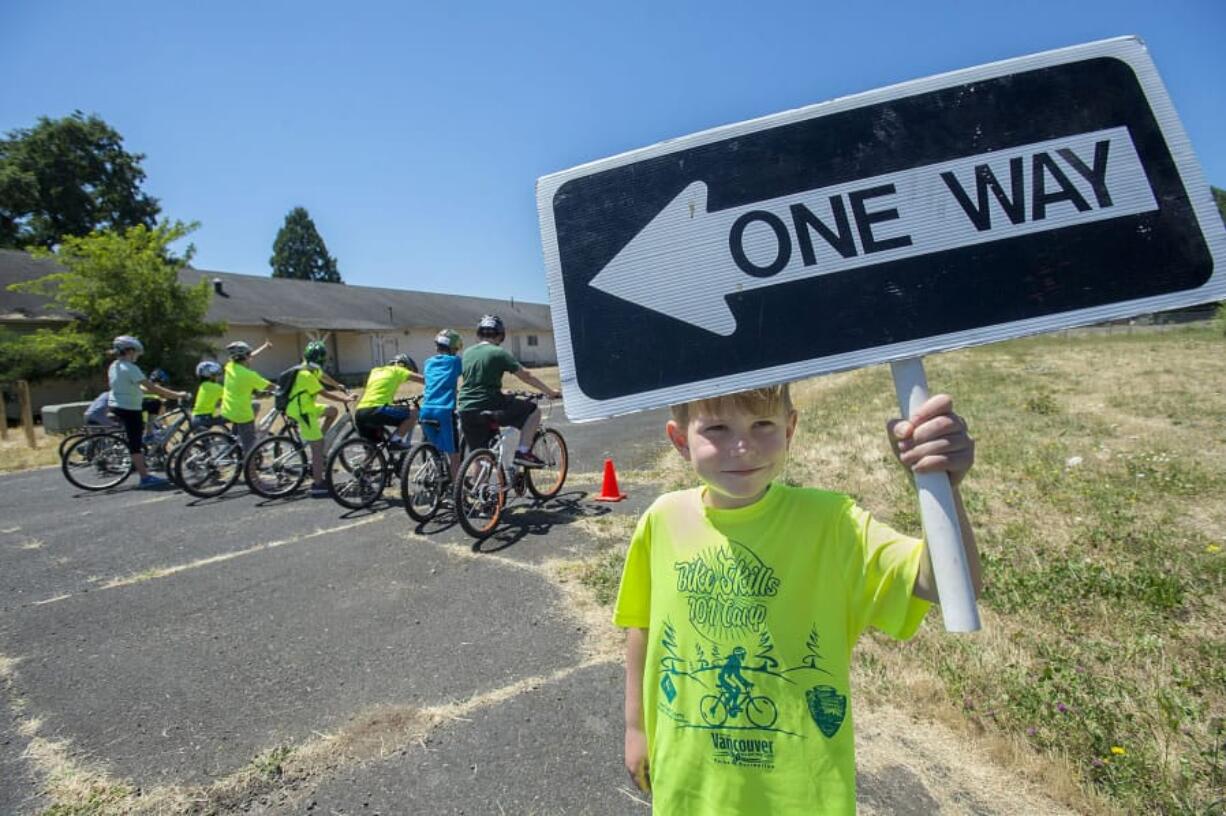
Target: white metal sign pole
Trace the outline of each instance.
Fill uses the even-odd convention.
[[[980,629],[980,622],[950,481],[946,472],[914,474],[919,500],[922,524],[936,582],[946,630],[950,632],[972,632]],[[890,363],[902,417],[909,419],[930,396],[921,357]]]

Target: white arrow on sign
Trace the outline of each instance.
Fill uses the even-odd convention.
[[[1126,127],[1118,127],[958,159],[713,212],[707,210],[707,185],[699,180],[688,185],[589,282],[603,292],[723,336],[734,334],[738,324],[725,298],[731,294],[861,267],[1034,233],[1155,210],[1157,204]]]

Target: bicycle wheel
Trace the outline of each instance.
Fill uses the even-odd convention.
[[[82,435],[67,449],[61,463],[62,473],[71,484],[84,490],[95,491],[109,489],[122,483],[134,470],[125,436],[116,434]]]
[[[356,427],[351,414],[345,412],[336,422],[325,436],[324,441],[325,454],[328,458],[324,461],[329,461],[331,457],[343,445],[358,434]]]
[[[461,465],[453,490],[456,515],[462,528],[474,537],[483,538],[492,533],[499,521],[505,503],[506,489],[505,476],[496,456],[489,449],[480,449],[469,455]]]
[[[172,452],[190,437],[190,424],[186,415],[180,414],[177,419],[173,422],[160,447],[164,453],[167,462],[169,462]],[[169,472],[169,464],[166,471]]]
[[[552,428],[538,430],[530,451],[545,463],[544,467],[525,469],[528,489],[538,499],[542,500],[554,497],[561,489],[564,484],[568,470],[568,450],[564,439],[558,431]]]
[[[381,496],[391,476],[391,469],[380,447],[362,438],[348,440],[335,449],[327,463],[325,479],[332,497],[341,505],[350,509],[362,509],[368,507]]]
[[[773,726],[778,716],[778,710],[776,704],[769,698],[759,696],[749,698],[745,708],[746,716],[751,723],[762,728],[768,728]]]
[[[267,438],[258,443],[246,457],[242,468],[245,481],[252,491],[265,498],[277,498],[290,494],[299,488],[310,470],[307,455],[301,444],[292,437],[279,435]]]
[[[242,464],[242,450],[237,436],[223,432],[209,432],[194,437],[185,444],[178,458],[178,484],[188,493],[199,498],[211,498],[223,494],[238,480]]]
[[[173,448],[167,457],[166,470],[167,477],[171,483],[178,487],[182,488],[181,463],[181,458],[188,440],[184,440]]]
[[[438,511],[449,480],[448,464],[435,446],[429,443],[422,443],[414,447],[406,458],[401,474],[401,493],[405,509],[409,516],[419,522],[429,521]]]
[[[76,431],[65,436],[60,442],[58,448],[58,455],[62,462],[65,458],[68,448],[79,439],[85,437],[87,434],[81,431]]]
[[[721,726],[728,720],[728,710],[722,695],[708,694],[700,699],[700,713],[705,723],[712,726]]]

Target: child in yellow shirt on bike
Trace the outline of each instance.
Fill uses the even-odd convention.
[[[310,497],[324,497],[330,495],[324,479],[324,437],[338,416],[337,407],[316,402],[315,396],[321,396],[328,400],[343,404],[353,401],[354,397],[346,392],[325,388],[325,383],[334,386],[340,385],[321,369],[327,358],[326,345],[321,341],[315,340],[308,343],[303,352],[303,363],[299,368],[287,399],[286,414],[296,421],[302,441],[309,446],[311,453],[312,483],[309,491]]]

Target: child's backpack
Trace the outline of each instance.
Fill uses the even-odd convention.
[[[274,406],[277,411],[285,412],[291,400],[298,395],[291,392],[294,387],[298,372],[307,366],[300,364],[286,369],[277,376],[276,381],[277,391],[274,398]]]

